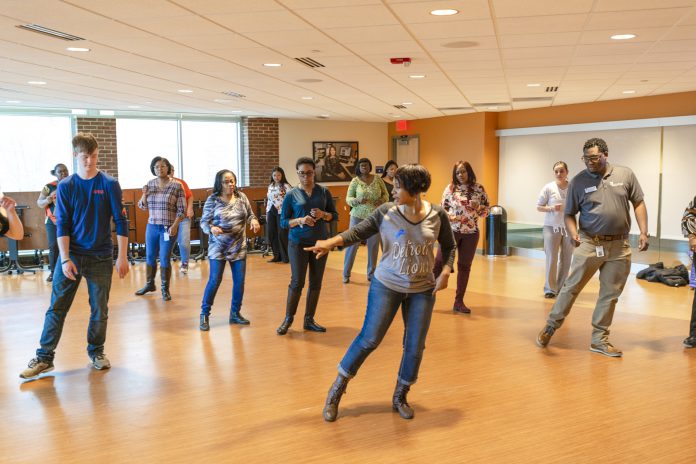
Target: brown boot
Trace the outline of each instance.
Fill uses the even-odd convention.
[[[398,412],[401,417],[405,419],[412,419],[414,416],[414,411],[407,402],[406,396],[410,389],[410,386],[397,381],[397,382],[393,397],[393,409]]]
[[[339,373],[328,393],[325,406],[323,410],[323,416],[325,421],[332,422],[336,420],[337,416],[338,408],[342,395],[345,393],[349,379],[350,378],[346,377]]]

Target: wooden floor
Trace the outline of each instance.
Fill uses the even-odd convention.
[[[331,255],[316,319],[329,328],[327,334],[305,333],[298,322],[284,338],[274,333],[283,316],[289,266],[266,263],[259,255],[249,257],[243,313],[253,322],[250,327],[229,326],[227,320],[231,288],[229,272],[218,294],[208,333],[198,331],[199,304],[207,276],[207,263],[193,264],[188,276],[175,275],[172,286],[173,301],[165,303],[155,294],[136,298],[133,293],[144,281],[144,263],[136,264],[126,280],[113,279],[106,351],[114,367],[101,373],[90,368],[85,351],[88,314],[85,285],[81,289],[66,323],[53,372],[36,381],[21,382],[18,376],[36,349],[51,291],[44,274],[0,277],[0,462],[139,463],[168,462],[311,463],[315,462],[358,463],[424,462],[431,463],[684,463],[696,459],[696,350],[684,350],[680,341],[687,335],[692,291],[630,278],[614,319],[612,341],[624,351],[624,358],[613,359],[589,352],[591,312],[598,287],[596,279],[584,291],[563,328],[557,332],[547,349],[536,348],[534,341],[553,302],[542,298],[543,261],[516,256],[496,261],[476,256],[467,301],[474,311],[470,317],[451,313],[454,290],[448,289],[438,297],[419,381],[408,396],[417,416],[408,422],[392,412],[390,403],[401,353],[402,324],[398,317],[385,340],[349,385],[335,423],[324,423],[321,413],[326,393],[335,376],[337,364],[363,322],[367,290],[363,246],[350,285],[341,284],[342,253]]]

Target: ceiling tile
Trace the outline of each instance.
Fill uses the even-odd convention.
[[[588,13],[592,10],[593,0],[566,0],[562,1],[552,0],[527,0],[523,1],[513,0],[492,0],[493,5],[496,17],[500,18],[511,17],[519,17],[549,15],[558,15],[584,13]]]

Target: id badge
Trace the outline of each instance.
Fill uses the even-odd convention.
[[[164,241],[169,241],[170,238],[169,233],[165,232],[164,231],[163,238],[164,236]]]
[[[599,257],[604,257],[604,250],[603,246],[600,245],[595,247],[596,249],[596,256]]]

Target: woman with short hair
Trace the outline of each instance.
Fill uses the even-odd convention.
[[[134,293],[139,296],[156,291],[154,281],[157,269],[157,257],[159,256],[161,271],[161,291],[163,300],[168,301],[172,299],[169,290],[171,275],[171,253],[179,225],[186,213],[186,203],[184,190],[182,184],[170,177],[171,169],[171,163],[165,158],[158,156],[152,159],[150,166],[151,173],[156,177],[148,182],[142,189],[143,193],[138,203],[138,207],[149,212],[148,222],[146,229],[146,283],[144,287]]]
[[[352,180],[347,190],[346,203],[351,206],[350,217],[350,227],[355,226],[369,216],[378,206],[389,201],[389,193],[381,177],[371,174],[372,164],[368,158],[361,158],[357,163],[356,176]],[[372,236],[367,241],[368,260],[367,265],[367,281],[371,280],[377,263],[379,242],[378,236]],[[345,249],[344,256],[343,283],[349,283],[352,269],[360,242]]]
[[[392,403],[393,409],[404,419],[412,419],[415,413],[407,401],[407,394],[417,379],[437,292],[446,288],[453,264],[455,244],[447,215],[442,209],[422,199],[422,194],[428,190],[432,178],[426,168],[419,165],[411,164],[400,167],[395,174],[394,203],[383,204],[367,218],[347,231],[330,239],[317,241],[315,245],[304,249],[316,253],[317,259],[325,259],[327,254],[337,246],[352,244],[376,235],[382,240],[384,252],[370,284],[365,319],[360,333],[353,341],[338,367],[338,375],[328,394],[323,412],[324,419],[329,422],[336,420],[340,400],[350,379],[355,376],[363,363],[381,342],[401,306],[404,325],[403,352]],[[433,271],[435,241],[439,242],[445,261],[439,277],[435,278]]]

